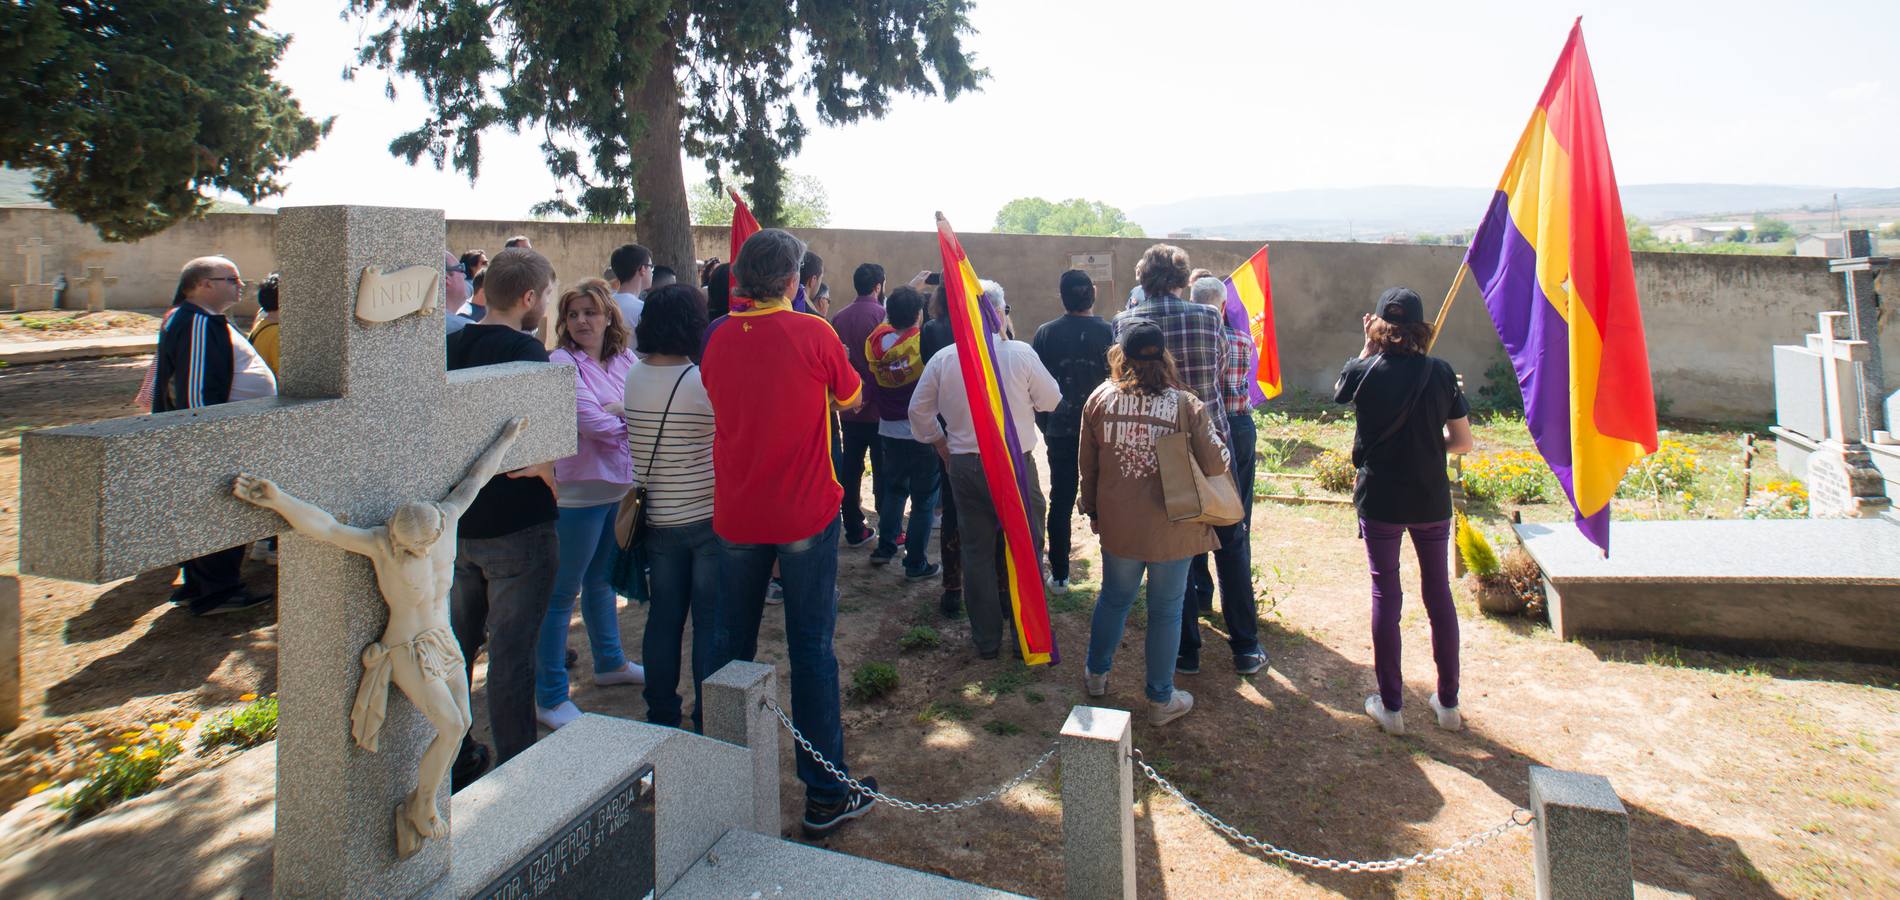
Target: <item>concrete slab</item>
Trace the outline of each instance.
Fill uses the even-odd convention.
[[[0,343],[0,362],[10,366],[80,359],[143,355],[155,352],[157,336],[153,335],[128,335],[12,343]]]
[[[1560,637],[1657,637],[1688,644],[1755,652],[1883,658],[1900,654],[1900,526],[1888,519],[1618,522],[1613,533],[1613,555],[1606,561],[1571,525],[1529,524],[1515,526],[1520,540],[1544,572],[1552,624]]]
[[[896,897],[941,900],[997,900],[1020,897],[1014,894],[766,836],[737,827],[726,835],[662,896],[670,900],[725,900],[752,897],[823,897],[832,900],[883,900]]]

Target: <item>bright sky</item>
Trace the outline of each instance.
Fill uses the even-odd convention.
[[[1561,48],[1572,17],[1581,12],[1620,181],[1763,183],[1900,187],[1900,77],[1893,68],[1891,36],[1900,30],[1900,3],[1888,0],[1793,4],[1780,0],[1581,2],[1562,7],[1508,0],[1446,4],[1379,0],[1321,5],[1208,0],[979,0],[965,45],[992,74],[983,91],[946,104],[939,98],[903,98],[885,119],[837,129],[816,126],[790,167],[825,184],[835,227],[926,230],[940,208],[961,231],[987,230],[999,206],[1016,196],[1087,197],[1129,209],[1193,197],[1290,189],[1402,184],[1485,187],[1495,183]],[[312,115],[338,117],[330,137],[288,168],[289,191],[268,206],[347,203],[439,207],[458,218],[519,218],[554,191],[533,137],[494,131],[484,140],[484,177],[475,185],[424,160],[414,168],[387,153],[387,143],[424,115],[419,89],[399,81],[397,102],[384,97],[382,75],[366,71],[353,84],[338,77],[358,42],[358,26],[337,19],[335,3],[278,0],[264,19],[271,28],[295,35],[278,74]],[[688,179],[704,178],[703,164],[686,160]]]

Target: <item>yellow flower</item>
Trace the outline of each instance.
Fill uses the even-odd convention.
[[[127,749],[125,745],[120,745],[109,748],[108,753],[115,754],[123,754]]]
[[[29,796],[36,795],[49,789],[55,785],[51,781],[38,783],[29,789]]]
[[[160,754],[158,748],[147,748],[136,754],[136,759],[141,760],[147,760],[155,758]]]
[[[161,722],[155,724],[151,727],[151,731],[155,733],[161,734],[171,729],[171,724]]]
[[[142,736],[143,732],[135,731],[129,731],[120,735],[120,740],[129,742],[133,741]]]
[[[256,693],[246,692],[239,697],[240,702],[250,702],[256,700],[258,696]]]

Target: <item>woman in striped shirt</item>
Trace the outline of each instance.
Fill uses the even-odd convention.
[[[683,631],[689,614],[693,625],[692,673],[695,692],[694,727],[699,728],[698,690],[711,656],[713,623],[720,587],[720,546],[713,529],[713,411],[696,365],[688,357],[698,350],[707,323],[705,294],[688,284],[676,283],[647,293],[634,344],[643,358],[632,366],[625,379],[624,406],[635,478],[646,490],[646,527],[641,538],[651,569],[651,606],[643,640],[649,722],[678,728],[682,720],[682,701],[678,691]]]

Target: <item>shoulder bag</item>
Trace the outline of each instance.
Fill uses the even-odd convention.
[[[1194,425],[1188,418],[1187,392],[1181,392],[1182,396],[1177,406],[1176,432],[1156,439],[1156,450],[1169,520],[1176,522],[1190,522],[1222,527],[1238,523],[1243,517],[1243,509],[1235,480],[1228,472],[1211,478],[1204,473],[1193,453],[1190,430]]]

